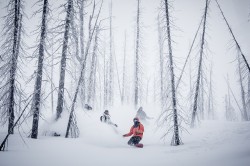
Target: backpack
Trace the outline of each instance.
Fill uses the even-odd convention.
[[[102,122],[106,122],[107,119],[106,116],[100,116],[100,121]]]

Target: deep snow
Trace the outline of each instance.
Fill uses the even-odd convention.
[[[111,110],[111,120],[118,124],[118,128],[114,128],[99,121],[99,118],[102,112],[91,112],[85,113],[80,110],[77,114],[78,125],[80,130],[80,138],[64,138],[65,126],[68,114],[64,116],[61,121],[54,125],[45,124],[41,125],[39,138],[36,140],[28,138],[22,133],[23,141],[18,132],[9,138],[8,145],[8,150],[4,152],[0,152],[0,165],[3,166],[66,166],[70,165],[75,166],[97,166],[101,165],[118,166],[126,166],[130,165],[143,166],[204,166],[208,165],[215,166],[250,166],[250,122],[244,122],[207,121],[202,121],[200,126],[195,129],[188,129],[189,133],[183,132],[181,135],[184,144],[176,147],[170,146],[171,135],[164,141],[160,139],[164,130],[155,131],[154,119],[149,124],[145,124],[145,131],[143,141],[144,145],[144,149],[127,146],[127,142],[129,138],[123,138],[122,135],[128,132],[132,124],[133,113],[128,114],[126,110],[121,111]],[[44,131],[53,131],[55,130],[63,135],[60,137],[44,136]],[[0,136],[0,140],[2,141],[6,133],[1,127]]]

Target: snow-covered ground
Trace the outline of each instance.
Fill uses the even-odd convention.
[[[142,141],[144,148],[139,148],[131,147],[127,145],[128,138],[123,138],[122,135],[128,132],[132,122],[133,114],[129,114],[125,111],[112,111],[111,116],[112,121],[118,124],[118,128],[115,129],[99,121],[100,112],[92,112],[88,113],[78,112],[77,116],[78,124],[80,131],[80,137],[76,139],[71,138],[65,139],[63,133],[66,127],[63,119],[61,122],[61,132],[58,126],[49,129],[49,125],[43,125],[40,130],[40,134],[38,140],[27,138],[22,134],[23,138],[17,133],[11,136],[8,142],[8,150],[4,152],[0,152],[0,166],[58,166],[97,166],[101,165],[118,166],[186,166],[250,166],[250,123],[248,122],[202,121],[199,127],[195,129],[188,129],[189,133],[183,132],[181,135],[184,144],[176,147],[170,146],[171,135],[164,141],[160,139],[162,135],[162,131],[155,131],[155,124],[153,119],[149,124],[145,124],[145,133]],[[51,130],[58,129],[63,136],[59,137],[44,136],[41,131]],[[2,141],[6,133],[2,128],[0,131],[0,140]]]

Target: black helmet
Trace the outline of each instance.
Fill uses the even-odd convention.
[[[136,116],[133,120],[134,124],[136,122],[139,122],[139,118],[137,117]]]
[[[104,114],[109,115],[109,111],[107,109],[106,111],[105,109]]]

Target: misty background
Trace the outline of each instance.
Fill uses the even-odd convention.
[[[211,1],[208,14],[208,26],[206,34],[206,48],[205,52],[207,62],[206,67],[209,68],[211,63],[213,64],[213,72],[214,94],[216,105],[216,110],[220,119],[224,113],[224,98],[227,91],[226,81],[225,80],[228,74],[231,86],[238,99],[240,99],[240,88],[238,83],[237,64],[236,57],[237,54],[232,47],[233,43],[231,35],[228,31],[225,23],[215,2]],[[159,71],[159,54],[157,24],[157,16],[162,9],[160,0],[142,0],[141,19],[143,26],[142,35],[142,52],[141,56],[143,61],[143,65],[144,97],[147,96],[147,103],[153,103],[156,84]],[[174,43],[173,46],[173,54],[176,67],[175,70],[175,76],[178,78],[197,28],[204,10],[205,5],[205,1],[197,0],[173,0],[172,5],[171,12],[173,28],[172,31]],[[122,78],[122,69],[124,49],[124,35],[126,31],[127,36],[127,44],[126,48],[128,68],[132,70],[128,72],[128,77],[132,83],[133,75],[135,48],[135,31],[136,9],[137,1],[133,0],[113,0],[113,35],[114,53],[117,63],[117,68],[114,72],[116,76],[115,81],[115,99],[119,94],[118,80],[117,73],[118,73],[120,82]],[[249,31],[250,27],[250,0],[220,0],[219,2],[229,23],[230,24],[243,52],[246,56],[249,63],[250,59],[250,49],[249,45],[250,41],[250,35]],[[34,46],[37,35],[33,32],[39,24],[41,16],[40,14],[31,16],[39,7],[34,0],[25,0],[24,3],[26,18],[24,18],[24,28],[26,32],[24,39],[28,47]],[[59,6],[67,2],[64,0],[49,1],[52,12],[52,17],[65,18],[65,12],[60,13]],[[187,67],[184,74],[179,91],[183,94],[188,94],[187,90],[189,86],[189,67]],[[109,8],[110,0],[104,0],[103,7],[101,14],[101,19],[107,19],[109,16]],[[3,17],[6,13],[5,7],[8,1],[0,1],[0,29],[3,29]],[[102,31],[101,37],[104,42],[109,36],[109,21],[103,20],[102,27],[107,29]],[[25,69],[27,80],[36,68],[36,64],[32,59]],[[59,78],[59,64],[55,68],[55,72],[53,80],[57,86]],[[192,53],[191,61],[195,61],[194,57],[198,54],[197,43]],[[26,90],[32,92],[33,88],[33,82],[26,85]],[[32,56],[34,49],[30,48],[26,50]],[[198,65],[194,62],[192,64],[192,71]],[[194,80],[196,75],[195,70],[192,74]],[[53,21],[50,22],[49,27],[53,27]],[[188,95],[181,96],[186,100]],[[59,56],[62,50],[58,50]],[[108,47],[108,41],[105,46]],[[133,85],[129,85],[131,89]],[[201,38],[198,35],[198,40]]]

